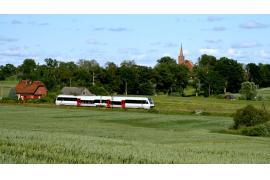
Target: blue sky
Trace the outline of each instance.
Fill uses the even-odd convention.
[[[270,15],[0,15],[0,64],[11,63],[17,65],[21,64],[25,58],[33,58],[40,64],[44,63],[44,58],[55,58],[62,61],[69,61],[71,60],[76,62],[80,59],[96,59],[102,66],[108,61],[112,61],[118,64],[124,60],[134,60],[138,64],[150,66],[154,66],[157,60],[163,56],[168,55],[176,59],[178,55],[181,43],[182,43],[185,57],[196,63],[199,56],[204,53],[214,55],[218,57],[226,56],[237,60],[242,63],[247,63],[251,62],[260,63],[270,63]]]

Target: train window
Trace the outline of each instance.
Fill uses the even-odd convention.
[[[135,104],[147,104],[149,103],[145,100],[126,100],[126,103]]]
[[[77,98],[63,98],[64,101],[77,101]]]
[[[58,101],[62,101],[64,99],[62,97],[58,97],[57,100]]]
[[[102,100],[101,103],[107,103],[107,100]]]
[[[57,100],[60,101],[77,101],[77,98],[73,98],[63,97],[58,97]]]
[[[153,100],[151,99],[153,98],[148,98],[148,99],[150,103],[150,104],[154,104]]]
[[[119,101],[112,101],[112,105],[121,105],[121,102]]]
[[[144,100],[143,99],[143,104],[148,104],[148,101]]]
[[[95,101],[94,99],[94,103],[100,103],[100,100],[96,99]]]
[[[95,102],[91,100],[82,100],[81,103],[86,104],[93,104]]]

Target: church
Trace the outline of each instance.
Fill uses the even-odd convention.
[[[185,56],[183,54],[182,44],[181,46],[180,53],[178,57],[178,64],[181,65],[182,65],[182,64],[187,66],[189,70],[192,70],[193,66],[193,65],[192,61],[188,60],[185,60]]]

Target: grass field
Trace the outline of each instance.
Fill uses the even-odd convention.
[[[199,112],[204,112],[207,114],[214,115],[229,116],[236,111],[236,109],[242,108],[248,104],[250,104],[258,108],[262,108],[263,103],[268,111],[270,111],[270,101],[256,101],[236,100],[218,99],[213,97],[209,98],[201,97],[184,97],[162,96],[156,96],[158,97],[153,97],[156,107],[157,110],[164,113],[170,113],[168,114],[174,113],[176,114],[180,112],[189,114]]]
[[[262,137],[251,137],[218,133],[220,130],[227,129],[233,122],[231,117],[166,114],[143,113],[137,112],[126,112],[104,111],[67,108],[29,107],[14,105],[0,105],[0,162],[3,163],[270,163],[270,138]]]
[[[8,97],[10,94],[10,90],[15,87],[18,82],[19,81],[14,80],[10,79],[12,80],[2,81],[0,81],[0,97]]]

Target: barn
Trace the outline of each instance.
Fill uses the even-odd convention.
[[[92,94],[87,88],[83,87],[63,87],[60,93],[64,95],[69,95],[80,96],[78,95],[85,96],[93,96],[96,94]]]
[[[21,80],[16,86],[16,94],[19,100],[20,99],[24,100],[31,99],[39,99],[45,95],[46,95],[48,91],[47,90],[44,84],[45,83],[43,83],[39,81]]]

